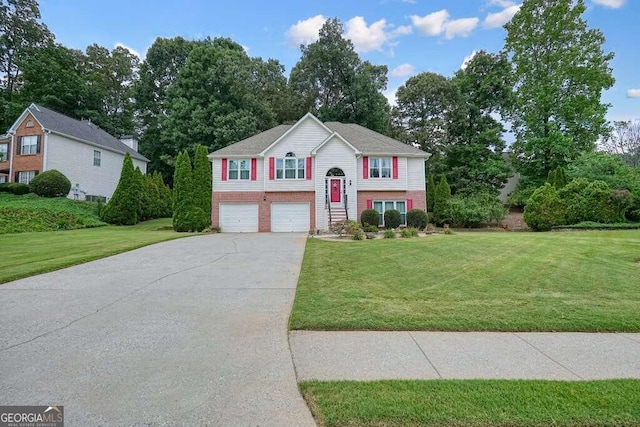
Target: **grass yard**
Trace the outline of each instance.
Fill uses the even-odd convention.
[[[432,236],[416,239],[334,242],[312,239],[308,241],[290,324],[290,329],[331,330],[427,330],[450,331],[640,331],[640,231],[636,230],[552,233],[483,233],[475,232]]]
[[[169,218],[147,221],[134,226],[108,226],[97,228],[63,231],[21,233],[17,234],[7,234],[0,236],[0,241],[4,250],[0,260],[0,284],[13,280],[63,268],[120,253],[159,242],[189,236],[189,233],[177,233],[170,229],[172,220]]]
[[[301,391],[319,425],[328,426],[510,426],[640,426],[640,380],[617,380],[582,382],[483,380],[436,380],[429,381],[335,382],[309,382],[300,384]]]

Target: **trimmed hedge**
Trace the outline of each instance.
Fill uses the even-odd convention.
[[[400,226],[402,221],[401,218],[401,213],[397,210],[394,209],[385,211],[384,215],[385,229],[392,229],[396,228]]]
[[[428,222],[428,216],[426,212],[422,210],[418,209],[411,209],[407,214],[407,227],[422,230],[427,226]]]
[[[0,183],[0,192],[4,192],[9,193],[16,195],[22,195],[30,193],[29,186],[25,184],[21,183],[9,182],[4,183]]]
[[[379,214],[376,210],[372,209],[367,209],[362,212],[361,217],[361,222],[363,226],[363,227],[368,225],[377,227],[379,223]]]
[[[42,197],[65,197],[68,195],[71,188],[71,182],[66,176],[57,170],[49,170],[35,176],[29,183],[29,191]]]
[[[543,186],[538,188],[529,199],[524,211],[524,219],[529,226],[535,231],[546,231],[557,225],[563,224],[565,219],[565,207],[555,187],[548,183]]]

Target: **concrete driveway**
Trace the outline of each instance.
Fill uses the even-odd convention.
[[[64,405],[67,425],[314,425],[313,420],[298,390],[287,338],[287,322],[295,292],[306,236],[290,234],[221,234],[193,237],[159,244],[67,269],[14,282],[0,286],[0,405]]]

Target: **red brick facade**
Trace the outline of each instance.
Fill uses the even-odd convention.
[[[17,129],[13,140],[14,142],[10,148],[10,155],[13,159],[11,181],[15,181],[18,172],[25,171],[33,171],[42,172],[45,146],[44,134],[40,125],[31,114],[28,114],[24,120],[20,124]],[[20,136],[40,136],[40,151],[36,154],[29,154],[23,155],[17,153],[20,145]],[[32,124],[28,128],[27,124]]]
[[[315,212],[315,192],[212,192],[212,224],[214,227],[219,226],[219,207],[220,203],[230,202],[241,203],[257,203],[259,211],[259,232],[269,232],[271,229],[271,203],[277,202],[302,203],[309,203],[310,207],[310,230],[316,229]]]
[[[358,191],[358,202],[357,206],[358,210],[358,219],[360,218],[362,211],[367,210],[367,200],[378,201],[393,201],[412,200],[412,209],[417,209],[426,210],[426,191],[413,190],[411,191]]]

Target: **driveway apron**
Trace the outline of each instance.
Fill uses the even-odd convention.
[[[217,234],[175,240],[62,270],[0,285],[0,405],[64,405],[66,425],[287,425],[314,425],[311,415],[299,393],[287,339],[287,322],[294,296],[305,244],[305,236],[300,234]]]

